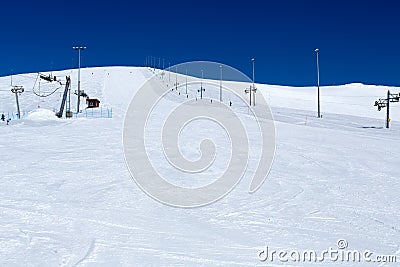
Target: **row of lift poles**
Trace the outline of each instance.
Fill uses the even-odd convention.
[[[83,91],[80,90],[80,80],[81,58],[81,51],[86,49],[86,47],[81,46],[79,47],[73,47],[74,50],[78,51],[78,89],[77,93],[78,97],[77,108],[77,113],[79,113],[80,109],[80,97],[85,95]],[[67,97],[71,82],[71,80],[69,76],[67,76],[66,79],[65,89],[63,95],[62,102],[60,108],[60,109],[56,114],[57,117],[61,118],[63,114],[64,109],[67,99]],[[12,77],[11,80],[11,85],[12,87],[11,92],[15,94],[16,99],[17,111],[17,118],[19,119],[21,118],[20,113],[19,99],[18,96],[24,92],[24,87],[22,86],[13,86],[12,83]],[[50,82],[56,81],[55,76],[54,79],[50,76],[47,76],[40,74],[39,77]],[[70,110],[70,105],[68,105],[67,108],[66,113],[66,117],[72,117],[72,113]],[[70,104],[70,100],[69,98],[68,104]]]
[[[255,94],[257,90],[255,86],[255,59],[253,58],[251,59],[252,63],[252,85],[250,85],[250,87],[245,89],[244,92],[249,95],[249,100],[250,106],[255,106]],[[156,69],[156,59],[157,58],[149,56],[151,57],[146,57],[145,62],[145,66]],[[204,93],[205,89],[203,86],[204,73],[202,69],[201,72],[201,84],[200,89],[197,91],[200,92],[200,99],[204,98],[203,97],[203,91]],[[222,96],[222,65],[220,65],[220,102],[222,102],[223,101]],[[178,82],[177,81],[177,75],[176,77],[175,86],[177,91]],[[161,60],[159,57],[159,67],[161,67]],[[162,59],[163,63],[163,70],[164,68],[164,59]],[[187,83],[186,85],[186,95],[187,93]],[[176,66],[176,75],[178,71]],[[169,72],[169,81],[170,79],[170,70]],[[169,68],[167,69],[170,69],[170,64],[169,62]],[[186,77],[187,75],[187,69],[186,71]]]
[[[255,75],[254,67],[255,59],[253,58],[251,59],[252,63],[252,85],[244,90],[245,94],[249,94],[249,102],[250,106],[255,106],[255,94],[257,90],[255,86],[255,81],[254,79]],[[204,98],[203,97],[203,91],[204,93],[205,89],[203,86],[203,81],[204,77],[203,74],[203,70],[201,70],[201,78],[200,89],[197,91],[200,92],[200,99]],[[221,103],[223,101],[222,94],[222,65],[220,65],[220,95],[219,93]],[[187,84],[186,86],[186,95],[187,93]],[[177,87],[177,80],[175,84]],[[186,72],[186,77],[187,75],[187,70]],[[177,69],[176,72],[177,74]]]
[[[387,108],[386,124],[386,128],[389,128],[390,124],[390,103],[400,102],[400,94],[391,94],[389,89],[387,93],[387,98],[376,101],[374,106],[377,106],[379,112],[383,108]],[[255,94],[257,90],[255,86],[255,76],[254,68],[255,60],[256,59],[252,58],[252,85],[248,88],[245,89],[245,93],[249,95],[249,100],[250,106],[255,106]],[[317,72],[317,106],[318,118],[322,118],[321,112],[320,99],[320,81],[319,58],[319,48],[315,49],[316,54]],[[205,89],[202,82],[203,80],[203,70],[201,70],[201,86],[199,91],[201,99]],[[222,103],[222,67],[220,64],[220,100]],[[155,62],[156,58],[154,58],[150,57],[150,66],[154,61],[154,69],[156,64]],[[149,63],[146,57],[146,65]],[[163,66],[164,64],[164,58],[163,60]],[[177,81],[175,85],[177,86]]]

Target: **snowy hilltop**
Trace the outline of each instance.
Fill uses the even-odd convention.
[[[376,111],[375,101],[386,96],[388,89],[397,94],[400,88],[358,84],[321,87],[321,106],[323,118],[316,118],[316,87],[294,87],[257,84],[257,97],[263,95],[273,114],[275,129],[275,157],[269,174],[263,185],[253,194],[248,194],[251,174],[251,161],[244,173],[243,178],[231,192],[219,201],[199,208],[185,209],[165,205],[148,196],[132,178],[126,164],[122,139],[124,120],[129,104],[141,86],[156,75],[171,92],[163,108],[157,110],[150,119],[155,121],[170,112],[167,108],[184,97],[182,91],[172,90],[176,81],[182,86],[185,81],[183,77],[167,76],[160,71],[142,67],[100,67],[81,69],[81,88],[90,97],[100,99],[100,108],[91,110],[82,99],[82,115],[71,118],[58,118],[54,115],[60,108],[64,86],[40,80],[37,73],[14,75],[11,82],[26,89],[19,96],[21,119],[13,118],[9,124],[0,120],[0,177],[1,181],[0,202],[0,265],[5,266],[242,266],[268,266],[282,262],[270,259],[260,260],[260,251],[268,247],[275,250],[314,250],[320,252],[331,247],[337,248],[337,240],[345,240],[350,250],[371,251],[376,255],[395,255],[400,259],[400,230],[399,197],[400,187],[398,158],[400,154],[400,103],[391,105],[391,129],[385,129],[385,111]],[[190,140],[178,148],[190,159],[200,158],[198,138],[209,137],[221,142],[221,147],[230,147],[230,143],[223,140],[224,134],[218,125],[208,126],[198,123],[189,131],[181,131],[183,140]],[[198,186],[213,182],[209,177],[224,171],[229,156],[224,150],[214,158],[216,167],[208,169],[201,181],[179,180],[183,177],[175,175],[172,182],[185,186]],[[16,114],[15,96],[10,90],[11,77],[0,77],[0,114]],[[76,110],[77,69],[49,73],[62,81],[67,76],[71,77],[71,110]],[[161,172],[169,173],[157,141],[150,136],[145,143]],[[210,108],[218,106],[218,93],[206,88],[204,93]],[[246,118],[251,112],[242,108],[232,95],[225,103],[232,102],[232,107]],[[112,116],[90,117],[91,112],[108,112],[112,109]],[[247,99],[244,90],[248,84],[242,83],[236,93]],[[289,260],[285,266],[299,266],[305,263]],[[200,102],[197,89],[187,94]],[[363,262],[350,262],[351,266],[364,266]],[[325,261],[323,265],[338,265],[333,261]],[[154,138],[160,138],[160,133],[154,132]]]

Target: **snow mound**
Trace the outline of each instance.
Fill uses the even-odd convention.
[[[54,112],[50,110],[46,109],[38,108],[40,109],[36,109],[30,112],[26,118],[26,120],[35,121],[57,121],[60,119],[58,118],[57,118]]]

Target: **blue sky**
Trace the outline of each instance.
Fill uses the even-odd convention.
[[[83,52],[83,66],[102,66],[119,65],[134,66],[143,65],[146,56],[160,57],[173,64],[195,60],[210,60],[224,63],[251,75],[251,57],[256,58],[256,81],[265,83],[302,86],[316,84],[316,67],[315,48],[320,48],[321,85],[327,85],[360,82],[368,84],[400,85],[400,16],[400,3],[394,0],[368,1],[343,0],[321,1],[304,0],[248,1],[165,1],[56,1],[43,0],[38,2],[10,1],[2,3],[0,55],[1,63],[0,75],[71,68],[77,66],[77,56],[72,46],[85,45],[89,48]]]

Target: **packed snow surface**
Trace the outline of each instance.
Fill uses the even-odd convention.
[[[394,102],[391,107],[391,129],[385,129],[385,111],[378,112],[373,105],[378,98],[384,98],[388,89],[399,94],[400,88],[357,84],[321,87],[322,119],[316,118],[316,88],[258,85],[258,94],[262,93],[271,107],[275,119],[276,135],[276,155],[271,171],[266,181],[256,193],[248,194],[250,179],[246,176],[231,193],[218,202],[200,208],[190,209],[175,208],[161,204],[142,192],[131,177],[125,162],[122,143],[123,121],[128,104],[140,86],[155,74],[147,68],[125,67],[102,67],[82,69],[82,87],[89,96],[100,99],[103,108],[113,108],[113,118],[87,118],[57,119],[54,114],[59,110],[63,89],[60,85],[35,82],[38,74],[21,74],[13,77],[13,85],[23,85],[26,91],[19,96],[21,109],[31,113],[20,120],[12,120],[9,126],[0,120],[0,266],[266,266],[283,265],[278,260],[262,262],[258,259],[258,252],[266,246],[276,250],[313,250],[320,252],[336,245],[338,239],[345,239],[352,250],[369,250],[376,254],[400,256],[400,160],[400,104]],[[1,77],[0,82],[0,113],[16,112],[15,95],[10,92],[10,77]],[[52,73],[61,79],[71,75],[73,91],[77,88],[77,70],[67,70]],[[191,132],[216,135],[215,129],[199,124]],[[365,266],[366,263],[326,262],[318,263],[324,265]],[[71,93],[71,109],[75,110],[77,97]],[[300,266],[306,263],[289,261],[285,266]],[[197,150],[185,149],[195,159]],[[190,131],[182,133],[191,139]],[[392,262],[380,266],[396,266]],[[50,94],[46,97],[38,97],[34,92],[40,95]]]

